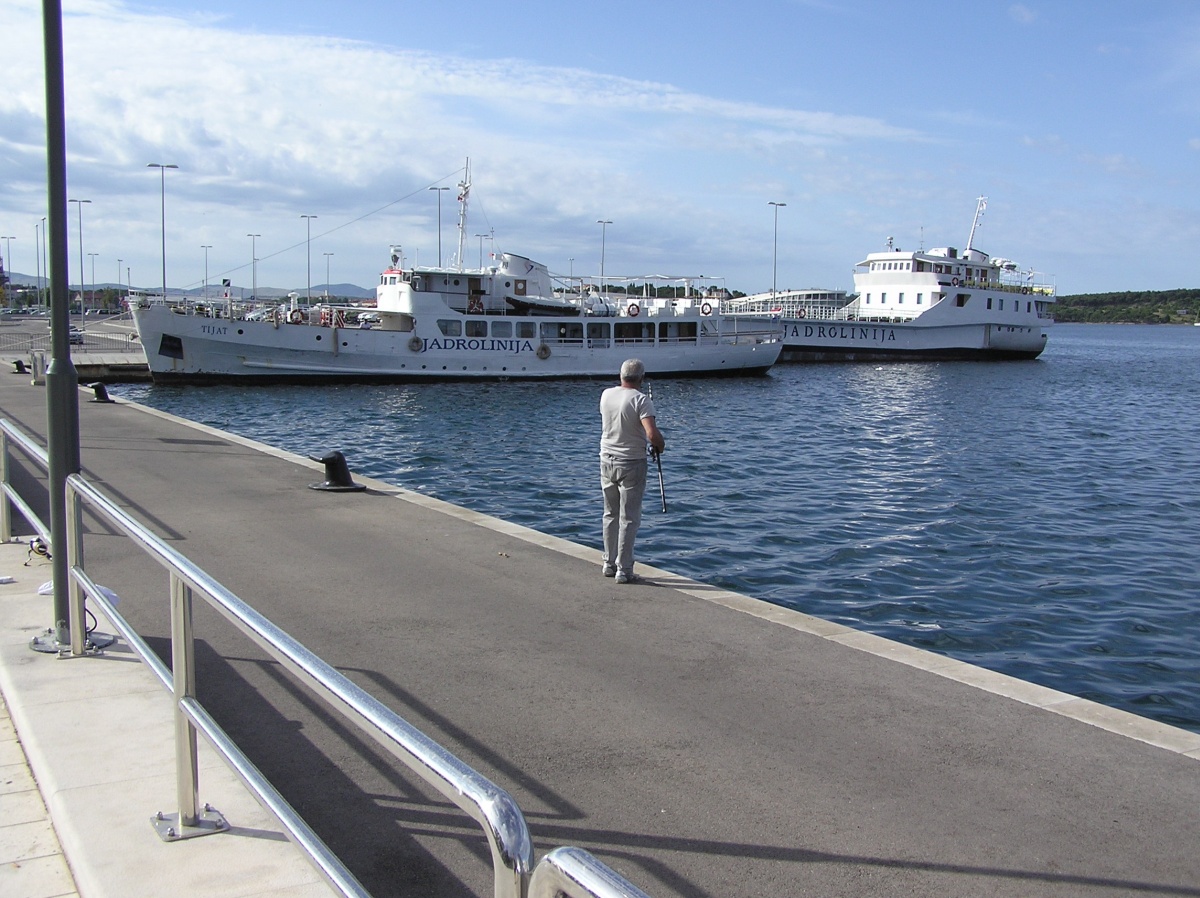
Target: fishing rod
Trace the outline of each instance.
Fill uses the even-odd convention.
[[[652,447],[651,454],[657,464],[658,476],[662,506],[662,512],[667,512],[667,503],[665,495],[665,490],[660,452]]]
[[[661,453],[651,445],[650,453],[656,462],[657,467],[661,501],[662,503],[662,512],[666,514],[667,508],[667,503],[665,493],[665,488],[661,460]],[[647,383],[647,390],[649,398],[653,399],[652,387]]]

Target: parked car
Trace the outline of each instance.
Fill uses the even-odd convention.
[[[69,331],[69,344],[78,345],[83,345],[85,334],[83,330],[72,327]]]

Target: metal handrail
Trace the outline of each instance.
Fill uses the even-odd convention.
[[[130,516],[79,473],[66,478],[68,563],[72,653],[85,651],[85,598],[95,602],[124,640],[175,698],[177,789],[180,823],[186,827],[198,823],[196,732],[201,733],[325,879],[340,895],[369,898],[369,893],[196,699],[192,618],[192,596],[198,591],[214,608],[315,693],[480,824],[492,850],[494,898],[649,898],[646,894],[584,850],[565,846],[549,852],[535,867],[532,840],[525,820],[513,797],[375,699]],[[167,666],[122,616],[84,569],[82,511],[85,502],[169,571],[171,580],[172,667]],[[0,418],[0,525],[5,539],[11,538],[11,501],[48,542],[49,532],[10,484],[9,449],[13,443],[44,469],[49,468],[49,454],[11,421]]]
[[[12,523],[10,503],[16,506],[28,523],[32,525],[42,539],[50,543],[50,530],[11,485],[9,443],[14,443],[45,472],[49,467],[49,453],[7,419],[0,419],[0,486],[7,501],[0,501],[0,539],[6,542],[12,538]]]
[[[584,850],[571,847],[560,847],[545,855],[535,869],[531,878],[528,898],[650,898],[647,894],[632,884]]]
[[[173,583],[202,596],[220,613],[320,697],[480,824],[492,850],[495,898],[520,898],[533,868],[533,842],[521,811],[511,796],[395,713],[153,534],[83,478],[75,474],[67,477],[68,499],[74,504],[85,498],[89,505],[172,573]],[[180,663],[174,664],[177,707],[207,737],[257,795],[272,787],[208,717],[189,690],[179,691]],[[308,853],[304,821],[280,798],[281,807],[268,806]],[[190,628],[185,621],[172,621],[174,655],[186,652],[186,667],[193,663],[189,647],[174,644]],[[317,867],[339,889],[342,877],[330,878],[325,864],[310,854]],[[181,802],[181,820],[197,816],[186,799]],[[73,579],[82,571],[81,558],[69,561]],[[367,894],[352,889],[342,894]],[[329,853],[338,868],[346,869]],[[182,604],[190,607],[190,595]],[[90,598],[98,594],[89,588]]]

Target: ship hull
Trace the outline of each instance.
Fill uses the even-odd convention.
[[[555,342],[542,339],[500,339],[453,337],[409,331],[337,327],[222,319],[178,314],[162,304],[134,310],[134,316],[153,382],[159,383],[318,383],[341,382],[386,383],[443,380],[505,380],[509,379],[614,378],[625,358],[642,358],[648,375],[694,377],[764,374],[779,357],[781,343],[719,339],[672,342],[606,341]],[[541,318],[538,325],[554,323]]]

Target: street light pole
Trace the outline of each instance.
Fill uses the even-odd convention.
[[[330,257],[335,254],[332,252],[325,252],[327,273],[325,291],[325,297],[327,300],[329,296],[330,276]]]
[[[610,220],[599,220],[596,222],[602,224],[602,248],[600,270],[600,293],[603,298],[604,292],[605,255],[606,235],[606,229],[607,225],[613,222]]]
[[[778,209],[787,205],[787,204],[772,201],[768,203],[774,207],[774,230],[773,253],[772,301],[774,302],[776,294],[777,252],[778,216]]]
[[[7,274],[9,284],[11,284],[12,265],[11,256],[11,240],[18,238],[13,237],[9,237],[5,236],[0,238],[6,241],[6,251],[4,257],[4,267]],[[6,295],[6,302],[8,298]]]
[[[201,245],[204,250],[205,262],[204,289],[204,297],[206,306],[208,302],[208,250],[213,247],[210,245]]]
[[[441,202],[442,192],[449,190],[449,187],[430,187],[429,190],[437,192],[438,202],[438,235],[439,257],[438,267],[441,268],[443,264],[442,257],[442,204]]]
[[[122,273],[121,268],[123,261],[122,259],[118,259],[118,279],[117,283],[118,287],[117,294],[117,309],[119,314],[123,307],[123,302],[121,294],[123,288],[122,279]]]
[[[79,248],[80,268],[79,272],[80,278],[80,296],[81,318],[84,310],[84,285],[83,258],[84,260],[82,237],[82,204],[87,203],[91,204],[91,199],[68,199],[68,203],[76,203],[78,211],[78,228]],[[69,308],[68,310],[68,326],[69,324]]]
[[[311,306],[311,220],[317,218],[317,216],[304,214],[299,217],[307,220],[307,236],[306,240],[307,254],[307,294],[307,304]]]
[[[165,304],[167,297],[167,288],[165,242],[165,172],[168,168],[173,169],[178,169],[178,165],[174,164],[148,163],[146,167],[156,167],[160,169],[160,208],[162,243],[162,273],[163,301]]]
[[[260,234],[246,234],[252,238],[252,293],[251,300],[257,302],[257,297],[256,252],[256,238],[263,236]]]
[[[96,308],[95,285],[95,257],[99,255],[98,253],[90,252],[87,254],[90,258],[91,276],[91,300],[93,308]],[[86,309],[83,314],[86,316]]]

